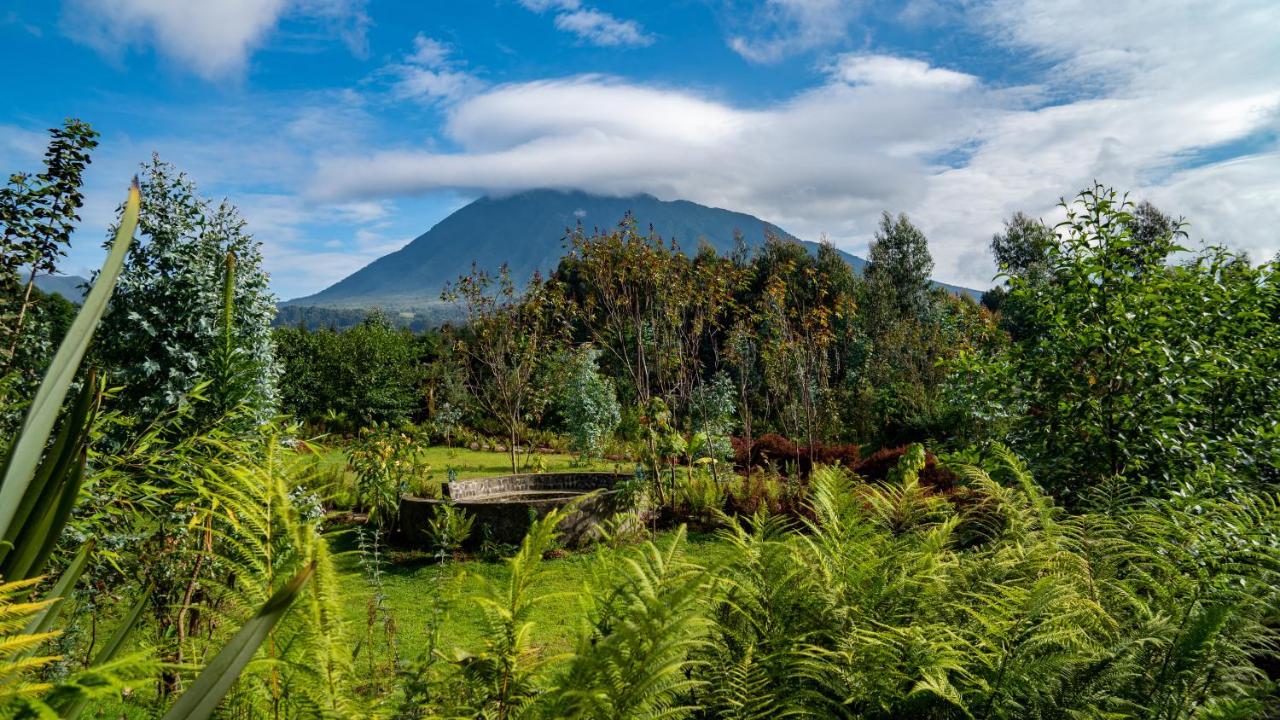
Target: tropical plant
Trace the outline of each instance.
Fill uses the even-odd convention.
[[[5,636],[0,671],[0,701],[5,712],[13,712],[17,703],[32,713],[51,712],[55,706],[68,718],[83,710],[86,697],[121,687],[121,678],[155,666],[144,660],[114,662],[126,634],[139,617],[143,603],[139,601],[89,669],[56,688],[32,680],[31,675],[56,658],[34,655],[41,644],[55,636],[57,617],[86,564],[92,545],[84,545],[54,584],[46,601],[16,604],[14,594],[35,586],[79,495],[84,469],[90,405],[98,390],[97,382],[87,381],[48,453],[45,446],[58,420],[63,401],[73,381],[122,268],[138,217],[140,198],[136,183],[131,190],[105,266],[52,362],[5,460],[0,495],[0,553],[8,581],[0,598],[0,632]],[[252,633],[233,642],[226,662],[214,673],[222,684],[232,683],[257,646]],[[207,707],[206,713],[184,712],[177,717],[206,717],[222,694],[201,685],[184,701],[196,708]],[[278,616],[292,600],[293,592],[278,596],[270,610]]]
[[[245,231],[245,223],[234,206],[224,201],[216,205],[199,196],[193,181],[174,167],[156,157],[142,167],[142,203],[139,226],[143,240],[131,246],[104,328],[96,354],[124,386],[124,397],[138,415],[149,422],[183,401],[200,382],[209,380],[216,355],[224,352],[226,341],[223,313],[230,307],[234,314],[232,340],[240,359],[255,369],[245,402],[253,417],[263,422],[275,414],[276,374],[269,327],[275,312],[275,300],[268,290],[268,279],[261,267],[260,243]],[[203,411],[215,419],[223,409],[209,403]],[[223,301],[228,278],[232,278],[231,304]],[[234,255],[234,273],[228,273],[228,254]]]
[[[584,348],[571,353],[565,381],[557,398],[556,405],[571,438],[571,449],[583,459],[598,458],[602,455],[605,443],[621,421],[620,408],[612,380],[601,376],[597,365],[599,352],[590,348]]]
[[[1165,265],[1183,234],[1181,226],[1138,214],[1133,204],[1115,191],[1098,185],[1063,206],[1067,216],[1047,250],[1049,281],[1025,275],[1012,275],[1009,302],[1019,306],[1023,324],[1038,330],[1017,336],[1007,354],[993,355],[985,367],[968,367],[983,383],[988,399],[974,407],[994,408],[993,401],[1002,402],[1012,441],[1031,459],[1055,493],[1071,493],[1119,474],[1144,484],[1143,492],[1168,493],[1210,466],[1245,483],[1277,478],[1277,460],[1266,440],[1275,426],[1280,363],[1280,285],[1275,264],[1253,265],[1240,256],[1212,246],[1188,255],[1177,265]]]
[[[349,465],[356,476],[356,505],[368,512],[369,521],[383,533],[394,528],[398,517],[400,497],[409,487],[410,482],[425,474],[427,468],[420,462],[415,439],[404,430],[386,425],[376,425],[362,430],[347,451]]]
[[[428,522],[427,535],[431,544],[442,557],[450,556],[460,550],[471,534],[475,518],[465,511],[447,500],[436,505]]]

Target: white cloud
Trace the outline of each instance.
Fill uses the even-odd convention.
[[[730,36],[727,43],[733,50],[749,61],[762,64],[775,62],[798,53],[839,43],[847,39],[849,25],[857,16],[863,3],[857,0],[767,0],[754,11],[746,16],[744,31]]]
[[[406,62],[427,67],[438,67],[444,65],[450,54],[451,50],[447,44],[419,33],[414,40],[414,50],[406,58]]]
[[[584,42],[602,47],[641,46],[651,45],[654,39],[638,22],[628,19],[622,19],[608,13],[584,5],[578,0],[518,0],[519,4],[532,11],[540,13],[553,10],[556,14],[555,28],[575,35]]]
[[[580,0],[517,0],[519,4],[532,11],[537,12],[544,12],[548,10],[556,10],[571,11],[579,9],[582,6]]]
[[[394,95],[400,99],[415,99],[429,102],[444,101],[455,101],[479,89],[484,83],[461,68],[451,57],[453,50],[448,44],[419,33],[414,40],[414,50],[405,57],[404,62],[392,65],[389,69],[397,78],[393,88]]]
[[[390,75],[412,97],[443,103],[446,120],[439,137],[411,147],[377,115],[378,97],[353,91],[251,98],[239,114],[201,107],[156,120],[156,127],[182,128],[182,137],[105,138],[89,173],[111,180],[92,194],[83,214],[93,250],[119,199],[121,182],[153,147],[191,173],[206,192],[227,193],[244,211],[253,232],[267,243],[268,264],[282,297],[318,290],[425,228],[425,214],[406,224],[399,220],[434,198],[396,204],[395,197],[452,188],[468,194],[554,186],[617,194],[647,192],[751,212],[808,239],[825,233],[842,248],[862,252],[881,210],[905,211],[928,232],[939,278],[982,288],[994,272],[985,246],[1005,215],[1019,209],[1038,215],[1097,178],[1190,219],[1192,235],[1246,249],[1258,260],[1276,253],[1280,223],[1280,148],[1259,138],[1280,133],[1280,52],[1280,5],[1262,0],[1210,3],[1172,2],[1160,14],[1126,6],[1103,11],[1083,0],[992,0],[971,6],[965,20],[1016,55],[1029,56],[1046,69],[1033,86],[1001,87],[952,68],[887,53],[830,53],[821,82],[784,100],[747,107],[706,92],[589,75],[486,87],[465,71],[446,44],[423,35],[396,65],[415,72]],[[0,128],[0,156],[19,169],[38,161],[44,138],[40,127]],[[523,5],[562,15],[584,7],[574,0],[524,0]],[[1224,144],[1253,149],[1243,156],[1217,162],[1211,149]]]
[[[570,32],[587,42],[600,46],[644,46],[653,43],[653,38],[645,32],[639,24],[632,20],[623,20],[601,11],[589,9],[581,9],[575,11],[561,14],[556,17],[555,25],[558,29]]]
[[[907,206],[925,190],[917,180],[931,170],[928,157],[967,140],[990,111],[978,102],[982,93],[895,84],[851,85],[837,80],[769,110],[741,109],[681,91],[640,86],[598,76],[502,86],[464,101],[451,110],[445,135],[463,149],[459,152],[386,151],[369,156],[321,157],[314,190],[321,197],[353,194],[374,197],[449,188],[477,190],[514,190],[532,187],[574,187],[619,194],[643,191],[750,211],[812,237],[826,229],[833,237],[852,238],[870,229],[880,208]],[[955,118],[946,123],[935,122],[937,116]]]
[[[941,68],[935,68],[923,61],[883,55],[847,54],[839,57],[833,67],[832,72],[846,82],[853,84],[863,84],[959,90],[969,88],[976,84],[977,78],[971,75]]]
[[[35,173],[48,140],[48,135],[25,128],[0,123],[0,167],[10,168],[29,167]]]
[[[201,0],[197,2],[175,2],[171,0],[70,0],[63,24],[71,35],[107,55],[118,55],[122,47],[133,45],[150,46],[207,79],[225,78],[242,72],[252,52],[262,45],[281,18],[288,14],[318,18],[336,24],[347,43],[358,51],[364,44],[363,32],[369,21],[363,12],[363,0]]]

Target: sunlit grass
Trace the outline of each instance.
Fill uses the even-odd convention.
[[[454,649],[475,649],[484,637],[480,610],[470,597],[479,591],[486,581],[500,583],[506,579],[506,565],[503,561],[490,562],[474,560],[441,564],[419,560],[383,565],[381,581],[385,607],[394,619],[400,656],[407,660],[416,659],[426,648],[432,607],[443,598],[452,598],[441,618],[440,649],[448,654]],[[581,608],[571,594],[583,589],[592,572],[593,552],[590,550],[544,561],[544,572],[535,584],[532,594],[567,593],[561,599],[538,606],[532,617],[534,643],[546,654],[558,654],[572,649],[581,618]],[[351,552],[343,555],[340,570],[344,580],[347,617],[354,637],[367,635],[370,602],[374,595],[375,587],[368,572],[361,567],[358,554]],[[691,534],[684,553],[690,560],[701,564],[718,562],[729,553],[729,545],[712,534]],[[355,538],[349,535],[337,544],[343,550],[355,550]]]
[[[439,446],[428,446],[419,449],[417,461],[421,469],[420,473],[409,481],[409,493],[434,495],[439,484],[450,480],[451,470],[454,479],[461,480],[511,474],[510,456],[505,453],[489,451],[474,451],[466,448]],[[633,463],[602,460],[582,462],[572,455],[565,453],[539,453],[529,456],[518,456],[520,472],[548,472],[593,471],[631,473],[635,467]],[[329,479],[331,489],[354,487],[355,477],[347,466],[347,454],[341,446],[335,445],[321,449],[313,471],[320,477]],[[339,475],[343,478],[340,483],[335,480]]]

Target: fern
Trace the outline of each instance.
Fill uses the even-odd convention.
[[[580,640],[576,654],[539,704],[541,717],[642,719],[685,717],[694,709],[687,697],[703,683],[690,677],[694,667],[691,655],[705,645],[708,626],[705,611],[708,595],[715,583],[712,571],[679,558],[686,534],[681,527],[663,547],[647,542],[634,553],[623,552],[611,560],[618,580],[593,588],[595,616]]]

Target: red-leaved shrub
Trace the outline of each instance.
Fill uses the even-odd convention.
[[[890,471],[897,465],[909,446],[904,445],[898,447],[881,449],[852,466],[854,471],[865,480],[872,482],[888,480]],[[926,452],[925,467],[921,470],[919,478],[922,485],[939,490],[948,490],[954,487],[957,478],[953,473],[938,465],[936,456],[930,452]]]
[[[736,468],[745,472],[755,468],[766,468],[772,462],[780,472],[786,472],[794,466],[802,477],[808,476],[814,463],[825,465],[840,465],[851,469],[859,460],[859,447],[853,444],[830,444],[816,443],[811,447],[795,443],[780,435],[770,433],[757,438],[749,449],[744,438],[732,438]]]

